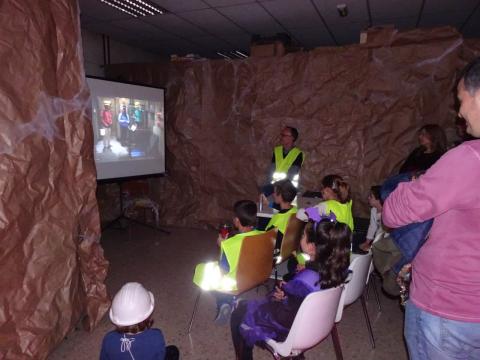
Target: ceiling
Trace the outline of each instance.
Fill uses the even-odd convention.
[[[158,54],[168,55],[177,54],[182,56],[191,53],[210,58],[219,58],[218,52],[227,53],[237,50],[248,55],[251,37],[256,34],[266,37],[273,36],[278,33],[288,33],[296,45],[308,49],[323,46],[345,45],[359,42],[359,33],[366,27],[393,24],[400,30],[447,25],[453,26],[460,30],[465,37],[480,37],[480,0],[256,0],[150,0],[168,11],[166,14],[140,18],[135,18],[119,11],[97,0],[79,0],[82,28],[97,33],[107,35],[111,38]],[[337,4],[345,4],[348,8],[348,15],[342,18],[337,11]]]

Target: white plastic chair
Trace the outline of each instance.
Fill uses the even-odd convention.
[[[352,272],[350,280],[346,285],[341,297],[335,322],[338,323],[342,318],[344,308],[353,303],[360,298],[366,322],[372,348],[375,348],[375,345],[373,333],[366,305],[364,293],[369,273],[370,266],[372,259],[372,254],[369,253],[365,255],[356,255],[351,262],[349,268]]]
[[[338,341],[338,336],[335,325],[335,319],[343,287],[343,285],[338,287],[312,293],[307,296],[302,303],[297,313],[288,335],[284,342],[278,342],[269,338],[265,343],[267,348],[272,354],[275,359],[280,359],[283,357],[289,357],[296,356],[313,347],[323,340],[331,333],[337,355],[337,359],[342,359],[342,356]]]

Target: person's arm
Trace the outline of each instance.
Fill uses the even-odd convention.
[[[151,330],[155,331],[155,336],[152,340],[154,341],[154,343],[150,345],[156,349],[155,354],[155,359],[162,360],[166,359],[165,358],[166,352],[166,347],[165,340],[163,334],[160,329],[153,329]]]
[[[266,183],[270,183],[271,182],[273,178],[273,174],[275,171],[275,157],[273,154],[272,160],[269,167],[267,175],[267,179]]]
[[[474,207],[479,205],[474,202],[479,198],[472,195],[472,191],[478,188],[478,179],[480,179],[480,153],[468,145],[462,145],[449,151],[440,159],[423,175],[411,182],[400,183],[394,192],[388,196],[383,207],[382,218],[384,224],[389,227],[395,228],[409,224],[429,220],[451,209],[458,209],[464,207]]]
[[[299,208],[296,214],[297,219],[301,220],[302,221],[308,221],[308,217],[306,213],[305,212],[305,208]],[[320,215],[325,215],[326,213],[326,206],[324,202],[323,201],[318,204],[314,207],[317,207]]]
[[[103,338],[102,344],[101,351],[99,359],[102,360],[110,360],[110,356],[109,358],[106,347],[106,337]]]
[[[370,214],[370,221],[366,237],[366,241],[369,242],[373,241],[376,232],[378,228],[378,226],[376,214],[377,210],[374,208],[372,208]]]

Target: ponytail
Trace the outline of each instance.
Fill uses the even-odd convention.
[[[337,197],[339,202],[343,204],[348,203],[351,199],[350,185],[340,176],[335,174],[325,176],[322,180],[322,186],[325,187],[331,188]]]

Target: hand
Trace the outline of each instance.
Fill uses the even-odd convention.
[[[217,245],[220,246],[221,242],[225,240],[227,238],[224,238],[219,234],[217,238]]]
[[[279,286],[275,286],[275,289],[273,295],[274,300],[280,301],[284,299],[286,297],[284,292]]]
[[[260,202],[262,203],[263,207],[268,207],[269,205],[269,203],[267,197],[262,193],[260,196]]]
[[[368,239],[367,239],[361,244],[360,244],[359,248],[364,251],[368,252],[370,249],[372,244],[372,240]]]
[[[297,264],[296,269],[296,271],[297,273],[305,269],[305,265],[303,264]]]

